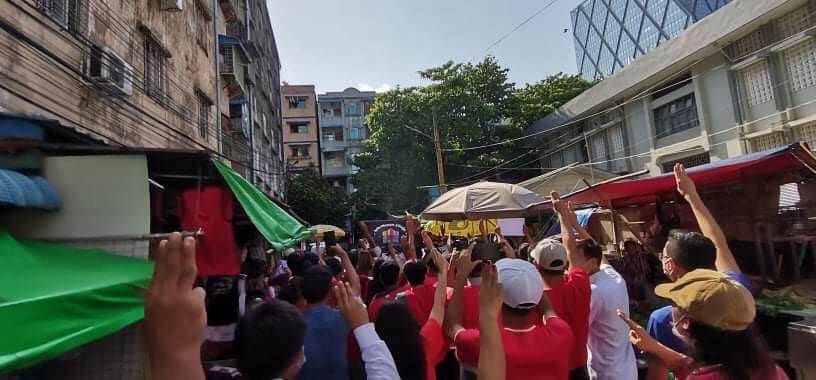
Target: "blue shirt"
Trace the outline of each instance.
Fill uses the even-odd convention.
[[[651,314],[647,324],[647,328],[648,333],[662,344],[680,353],[686,353],[686,346],[684,342],[672,332],[672,323],[671,306],[667,306],[654,310]],[[748,278],[744,273],[730,272],[724,272],[724,274],[739,283],[746,288],[750,290],[750,283]]]
[[[298,375],[298,380],[348,380],[347,343],[349,328],[339,311],[324,305],[308,307],[303,313],[306,326],[304,341],[304,351],[306,360]],[[274,341],[269,344],[276,344]]]

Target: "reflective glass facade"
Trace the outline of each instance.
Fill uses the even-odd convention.
[[[571,12],[572,28],[575,45],[577,67],[582,76],[590,80],[610,76],[635,59],[667,40],[677,35],[691,24],[712,13],[731,0],[586,0]]]

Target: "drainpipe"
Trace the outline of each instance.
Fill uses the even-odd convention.
[[[247,86],[248,88],[248,108],[249,129],[250,133],[249,140],[249,150],[250,178],[251,176],[250,183],[256,186],[256,174],[255,176],[256,165],[254,151],[255,153],[255,142],[254,119],[254,107],[252,86],[251,84]]]
[[[219,59],[220,55],[218,39],[218,0],[212,0],[213,24],[214,52],[213,56],[215,67],[215,80],[216,100],[215,98],[216,109],[217,151],[219,155],[223,153],[223,135],[222,131],[221,100],[220,73],[220,64]]]

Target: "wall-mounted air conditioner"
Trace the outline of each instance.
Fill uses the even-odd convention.
[[[162,10],[173,11],[179,11],[183,10],[183,0],[161,0],[162,2]]]
[[[133,67],[112,50],[106,47],[102,48],[96,46],[92,46],[88,66],[88,76],[93,83],[114,95],[123,95],[128,96],[132,95],[133,75]]]

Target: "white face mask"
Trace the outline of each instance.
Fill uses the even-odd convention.
[[[684,321],[687,317],[686,315],[681,315],[678,320],[674,320],[671,322],[672,328],[671,330],[673,334],[674,335],[684,341],[684,342],[687,341],[687,337],[678,329],[678,325]]]

